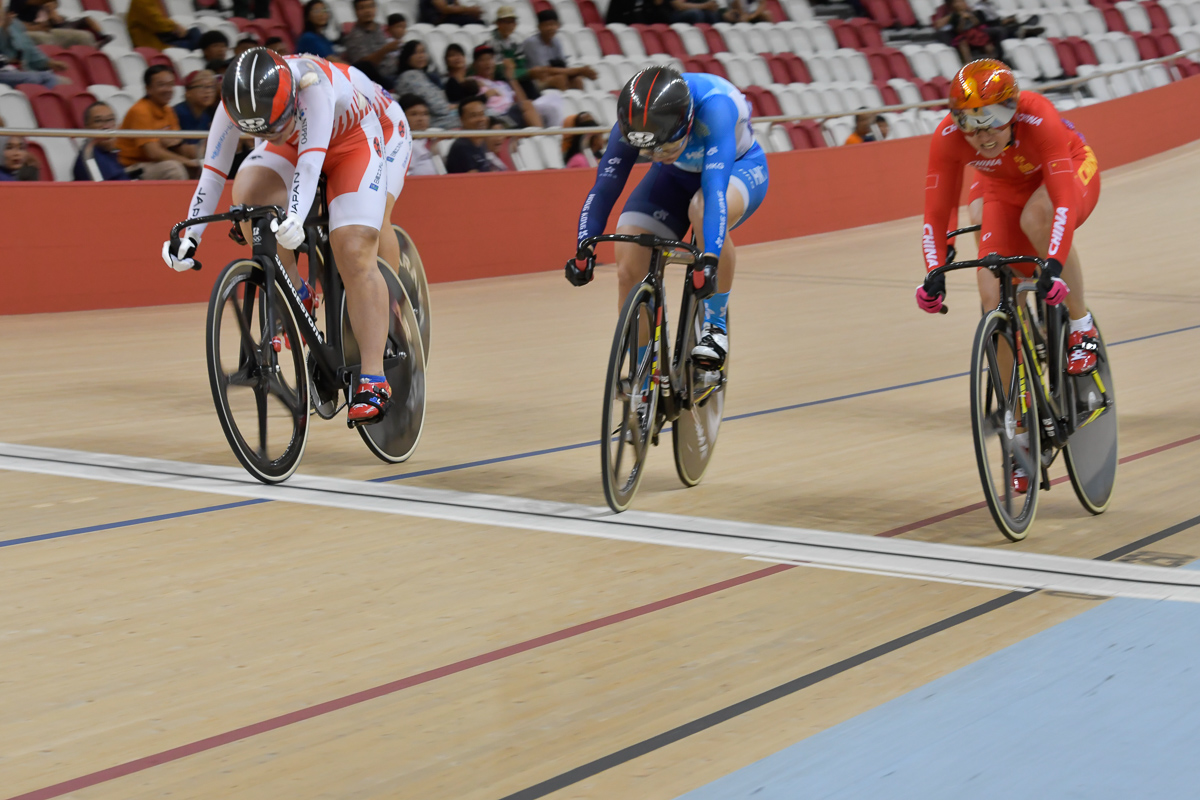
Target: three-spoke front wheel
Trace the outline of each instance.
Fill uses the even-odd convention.
[[[984,316],[978,327],[972,353],[971,372],[971,407],[976,456],[986,501],[996,524],[1007,538],[1017,542],[1025,537],[1035,515],[1040,479],[1040,451],[1037,409],[1029,381],[1037,379],[1017,355],[1018,349],[1008,313],[996,310]]]
[[[268,309],[262,268],[252,260],[238,260],[227,266],[215,282],[208,310],[206,342],[210,384],[220,423],[234,454],[252,476],[266,483],[281,483],[293,474],[303,454],[308,432],[309,386],[304,357],[304,344],[293,315],[282,294],[289,291],[281,282],[273,287],[271,305]]]
[[[655,336],[658,307],[652,286],[642,282],[631,291],[619,317],[609,361],[602,414],[601,451],[602,480],[606,500],[612,511],[621,512],[629,507],[640,483],[656,420],[658,397],[658,387],[652,379],[656,345]]]

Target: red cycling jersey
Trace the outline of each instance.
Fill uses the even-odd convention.
[[[1013,143],[996,157],[986,158],[972,148],[949,114],[933,134],[927,178],[922,246],[927,269],[941,266],[946,249],[946,231],[960,199],[964,166],[976,168],[984,201],[984,220],[980,238],[980,253],[998,252],[1004,255],[1031,255],[1036,253],[1020,228],[1020,212],[1034,191],[1045,182],[1055,212],[1047,256],[1065,263],[1075,228],[1089,216],[1099,194],[1098,163],[1079,133],[1060,117],[1050,101],[1036,92],[1022,91],[1012,131]]]

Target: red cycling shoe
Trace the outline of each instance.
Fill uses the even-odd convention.
[[[390,386],[387,381],[377,382],[364,379],[359,382],[357,390],[350,402],[347,420],[349,428],[359,425],[372,424],[379,422],[387,412],[391,404],[390,398],[391,392]]]
[[[1068,338],[1068,359],[1067,370],[1068,374],[1075,376],[1089,375],[1096,367],[1097,361],[1099,334],[1093,323],[1087,330],[1074,332],[1070,332]]]

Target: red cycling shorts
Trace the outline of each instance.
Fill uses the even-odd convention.
[[[1043,183],[1033,181],[1019,185],[992,180],[980,173],[970,189],[968,202],[983,197],[982,227],[980,233],[979,258],[994,252],[1004,256],[1039,255],[1038,251],[1025,234],[1020,225],[1021,214],[1033,194]],[[1086,221],[1094,209],[1100,193],[1100,178],[1097,161],[1090,147],[1085,146],[1082,152],[1072,160],[1075,170],[1073,187],[1077,195],[1072,201],[1076,214],[1075,229]],[[1014,265],[1014,269],[1027,275],[1033,275],[1034,265]]]

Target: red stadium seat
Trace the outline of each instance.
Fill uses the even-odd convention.
[[[766,61],[774,83],[785,84],[793,82],[786,63],[782,59],[775,55],[771,54],[764,54],[763,57]]]
[[[1170,20],[1165,11],[1157,2],[1149,1],[1144,1],[1142,4],[1148,14],[1152,27],[1152,31],[1168,31],[1171,26]]]
[[[788,15],[779,0],[764,0],[763,5],[770,14],[772,22],[780,22],[789,20]]]
[[[71,115],[71,127],[84,128],[84,112],[91,105],[96,102],[96,97],[80,86],[74,85],[61,85],[52,90],[62,98]]]
[[[920,79],[912,79],[912,83],[916,85],[920,92],[924,101],[933,101],[943,99],[938,93],[937,88],[930,82]]]
[[[169,57],[157,50],[147,47],[134,48],[136,52],[143,56],[148,68],[152,66],[161,65],[165,66],[171,69],[172,73],[176,75],[176,81],[179,82],[179,77],[176,73],[174,64]]]
[[[533,0],[532,5],[534,12],[539,13],[546,10],[553,10],[553,5],[547,0]]]
[[[789,136],[794,150],[799,150],[812,149],[814,146],[810,138],[808,130],[802,122],[783,123]]]
[[[1099,63],[1091,43],[1080,37],[1069,37],[1065,40],[1071,45],[1075,52],[1076,60],[1079,65],[1089,65],[1098,66]]]
[[[592,24],[588,26],[596,35],[601,51],[603,55],[623,55],[623,52],[614,34],[602,24]]]
[[[596,6],[592,0],[575,0],[577,6],[580,12],[584,24],[589,26],[595,24],[603,24],[604,21]]]
[[[792,53],[783,53],[778,55],[778,58],[786,64],[791,78],[791,82],[808,83],[812,83],[811,75],[803,59]]]
[[[85,11],[96,11],[108,14],[114,13],[109,5],[107,0],[82,0],[82,6]]]
[[[1078,65],[1074,48],[1066,41],[1062,39],[1051,38],[1050,41],[1055,48],[1057,56],[1065,74],[1069,77],[1077,77]]]
[[[233,16],[228,19],[237,27],[239,32],[244,32],[246,27],[251,23],[251,20],[241,17]],[[231,46],[235,43],[231,42]]]
[[[1160,53],[1165,56],[1179,52],[1181,48],[1173,34],[1168,31],[1160,31],[1152,34],[1156,40],[1158,47]]]
[[[720,32],[705,23],[699,23],[694,26],[703,33],[711,55],[720,52],[729,52],[720,33]]]
[[[745,89],[751,93],[747,95],[752,101],[752,105],[757,109],[754,116],[780,116],[784,114],[778,102],[773,93],[762,87],[752,86]]]
[[[688,54],[686,49],[678,33],[667,25],[661,23],[648,26],[658,34],[664,48],[664,52],[673,57],[681,59],[685,58]]]
[[[873,77],[876,82],[883,82],[896,76],[892,75],[889,65],[887,56],[884,53],[877,51],[867,51],[866,55]]]
[[[726,72],[722,63],[714,57],[710,55],[701,55],[695,57],[697,61],[701,61],[704,65],[703,72],[710,74],[716,75],[723,78],[728,79],[728,75]]]
[[[651,25],[634,23],[630,26],[638,32],[642,39],[643,47],[648,55],[660,54],[666,52],[659,34],[657,30],[651,30]]]
[[[885,105],[900,105],[901,101],[895,89],[885,81],[878,80],[873,83],[878,90]]]
[[[853,26],[844,21],[835,19],[829,19],[827,24],[833,33],[838,44],[841,48],[859,49],[863,46],[856,30]]]
[[[1181,58],[1173,61],[1172,64],[1179,72],[1181,80],[1200,74],[1200,65],[1187,59]]]
[[[863,4],[866,8],[871,18],[883,28],[891,28],[896,22],[888,3],[887,0],[864,0]]]
[[[62,96],[44,87],[28,84],[21,84],[17,88],[24,93],[29,101],[39,128],[74,128],[73,115],[70,107]]]
[[[885,48],[881,51],[887,60],[892,77],[911,80],[915,77],[910,64],[906,56],[900,51],[894,48]]]
[[[871,20],[863,18],[855,18],[848,21],[857,31],[858,37],[862,44],[862,49],[867,50],[875,48],[882,48],[886,46],[882,38],[878,24]]]
[[[88,85],[103,85],[122,86],[122,82],[114,66],[105,53],[89,48],[85,48],[93,51],[83,56],[84,66],[89,78]],[[74,46],[81,48],[85,46]]]
[[[1102,9],[1106,24],[1110,32],[1119,32],[1128,33],[1129,31],[1127,24],[1123,16],[1119,10],[1112,6],[1108,6]]]
[[[926,81],[934,90],[936,95],[933,99],[945,99],[949,97],[950,81],[942,76],[937,76]]]
[[[811,120],[807,120],[796,123],[804,128],[808,133],[813,148],[823,148],[828,146],[821,128],[817,122]]]
[[[272,19],[285,26],[294,38],[300,36],[304,29],[303,7],[299,0],[278,0],[270,5]]]
[[[1147,60],[1157,58],[1162,55],[1158,50],[1157,42],[1148,34],[1134,32],[1130,34],[1133,39],[1138,49],[1140,59]]]
[[[889,0],[890,9],[899,26],[904,27],[920,27],[920,24],[916,18],[910,4],[909,0]]]
[[[39,169],[39,179],[42,181],[53,181],[54,179],[49,160],[40,144],[26,140],[26,144],[28,151],[35,159],[38,163]]]

